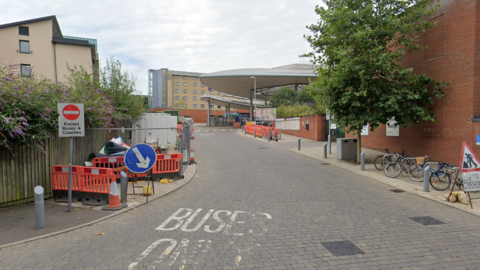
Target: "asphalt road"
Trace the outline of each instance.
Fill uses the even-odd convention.
[[[0,269],[480,269],[480,248],[479,217],[406,193],[393,193],[390,187],[313,159],[274,146],[275,142],[265,143],[250,139],[236,131],[209,128],[196,131],[196,138],[192,143],[198,165],[196,177],[180,190],[122,215],[64,234],[6,248],[0,250]],[[434,225],[424,225],[412,219],[419,217],[424,221],[443,223]]]

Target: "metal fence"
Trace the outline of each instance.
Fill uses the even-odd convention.
[[[189,164],[190,164],[191,148],[190,144],[191,136],[191,135],[193,131],[193,125],[190,123],[184,121],[182,125],[180,140],[180,147],[178,147],[178,151],[183,154],[183,160],[181,172],[181,175],[185,175],[184,174],[187,169]]]
[[[288,118],[284,119],[275,119],[275,127],[280,130],[300,130],[300,118]]]

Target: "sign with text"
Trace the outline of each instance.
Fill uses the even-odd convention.
[[[58,122],[59,137],[85,137],[84,112],[84,104],[66,103],[58,103],[57,107],[59,115]]]
[[[395,118],[391,118],[386,124],[386,136],[399,136],[399,127],[397,124],[396,126],[397,122],[396,123]]]
[[[364,126],[361,131],[361,135],[368,135],[369,133],[369,124],[368,124]]]
[[[463,173],[462,174],[462,178],[465,192],[471,192],[480,191],[480,172],[465,172]]]

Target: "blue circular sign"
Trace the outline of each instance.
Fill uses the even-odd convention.
[[[134,173],[144,173],[152,168],[156,161],[156,154],[154,149],[150,146],[146,144],[137,144],[128,150],[125,155],[125,165],[127,169]]]

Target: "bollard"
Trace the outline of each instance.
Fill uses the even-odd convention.
[[[243,127],[244,135],[246,135],[246,129],[244,125]]]
[[[325,143],[324,146],[324,158],[327,158],[327,143]]]
[[[299,136],[298,141],[298,150],[301,150],[301,139]]]
[[[331,135],[328,135],[328,140],[329,150],[329,154],[331,154]]]
[[[123,171],[120,172],[121,178],[121,203],[126,203],[127,186],[128,182],[127,174]]]
[[[254,130],[254,138],[256,138],[256,130]]]
[[[361,155],[361,170],[364,171],[365,171],[365,152],[362,152]]]
[[[37,229],[41,229],[45,227],[45,220],[44,199],[44,190],[42,186],[37,186],[34,188],[35,198],[35,228]]]
[[[429,186],[430,170],[430,166],[426,166],[424,169],[424,174],[423,185],[424,183],[423,191],[425,192],[429,192]]]

